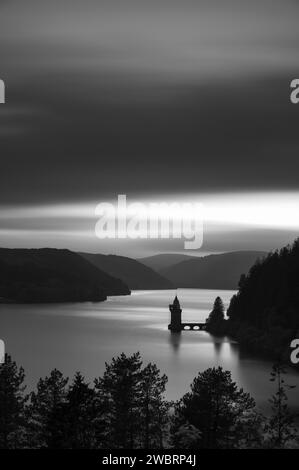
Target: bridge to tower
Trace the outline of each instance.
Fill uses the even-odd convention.
[[[192,330],[198,331],[205,330],[206,328],[206,323],[197,322],[187,323],[182,323],[181,318],[182,310],[180,306],[180,303],[176,295],[172,305],[170,303],[169,308],[171,315],[171,320],[169,326],[168,324],[168,329],[174,332],[187,331],[194,331]]]

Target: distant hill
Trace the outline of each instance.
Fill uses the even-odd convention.
[[[241,343],[258,353],[264,353],[278,360],[289,360],[291,351],[290,346],[291,340],[299,337],[299,238],[293,246],[271,253],[262,261],[254,264],[247,275],[242,278],[238,292],[232,299],[228,310],[229,322],[229,333],[236,337]]]
[[[173,288],[173,283],[150,268],[133,259],[121,256],[113,255],[108,255],[85,253],[79,253],[82,257],[99,268],[108,273],[112,276],[116,276],[123,280],[129,287],[131,289],[169,289]]]
[[[237,289],[241,274],[246,274],[257,259],[263,257],[267,253],[254,251],[240,251],[221,254],[210,255],[203,257],[193,257],[191,258],[159,271],[162,275],[166,277],[178,287],[200,288],[213,289]]]
[[[190,255],[170,253],[171,254],[160,254],[148,257],[141,258],[136,260],[156,271],[159,272],[164,269],[168,268],[183,261],[196,258],[196,257]]]
[[[101,301],[106,299],[107,295],[131,294],[126,284],[100,270],[77,254],[68,250],[50,249],[1,249],[0,251],[0,302],[19,302],[24,303],[47,302],[90,301]]]

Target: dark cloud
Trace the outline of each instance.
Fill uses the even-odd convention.
[[[0,77],[6,81],[7,102],[0,110],[1,205],[17,205],[58,201],[98,200],[121,193],[130,195],[202,193],[247,190],[286,190],[298,188],[298,109],[289,101],[289,83],[298,73],[298,3],[288,0],[283,3],[277,0],[247,1],[152,1],[56,1],[13,0],[2,4],[0,23]]]
[[[26,113],[16,111],[2,116],[6,124],[2,138],[2,161],[1,184],[3,201],[16,202],[22,196],[23,201],[92,198],[106,194],[149,192],[178,192],[251,189],[297,188],[298,159],[297,108],[289,103],[289,82],[287,74],[278,78],[266,77],[245,82],[236,80],[224,83],[216,80],[203,84],[172,85],[145,83],[134,85],[121,82],[119,87],[108,79],[88,82],[88,78],[69,75],[50,77],[39,77],[33,81]],[[20,106],[26,108],[26,89],[19,93]]]

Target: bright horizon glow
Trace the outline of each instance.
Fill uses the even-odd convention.
[[[206,208],[205,220],[212,222],[265,228],[280,229],[299,229],[299,192],[297,193],[277,193],[265,194],[261,193],[250,195],[246,194],[242,194],[235,196],[227,196],[223,195],[220,200],[215,196],[210,199],[204,204]]]
[[[14,248],[40,248],[45,247],[68,248],[74,251],[87,251],[117,254],[136,258],[163,252],[182,252],[201,256],[207,253],[247,250],[270,251],[291,243],[299,234],[299,192],[278,192],[274,192],[194,194],[160,196],[139,198],[127,196],[128,205],[136,202],[145,204],[158,203],[202,203],[204,228],[203,235],[203,248],[199,250],[183,250],[184,238],[178,239],[151,240],[145,237],[131,240],[127,237],[122,240],[118,238],[100,240],[96,237],[95,228],[98,218],[94,211],[100,202],[108,202],[117,207],[117,195],[113,199],[104,198],[100,201],[79,202],[55,204],[0,207],[0,246]],[[160,210],[159,219],[169,217],[169,213]],[[143,219],[147,217],[147,211],[139,217]],[[177,215],[182,218],[182,212]]]
[[[299,229],[299,192],[257,192],[255,193],[235,193],[192,195],[155,198],[147,198],[139,199],[127,197],[128,205],[134,203],[141,203],[147,205],[161,203],[169,204],[174,203],[182,204],[187,203],[202,203],[204,207],[204,221],[218,224],[279,229]],[[19,207],[0,207],[0,219],[5,229],[5,220],[19,222],[22,230],[21,222],[26,220],[65,219],[67,226],[67,221],[74,219],[91,220],[96,219],[95,209],[99,202],[108,202],[116,206],[117,200],[117,196],[113,199],[98,201],[60,204],[36,205]],[[158,208],[159,217],[165,218],[169,216],[168,211]],[[178,213],[177,217],[187,217],[183,213]],[[139,216],[147,218],[147,212]]]

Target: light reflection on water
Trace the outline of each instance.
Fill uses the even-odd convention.
[[[109,298],[107,302],[99,303],[37,305],[0,305],[0,337],[5,341],[7,350],[19,364],[24,366],[29,387],[33,387],[40,376],[44,376],[55,367],[60,369],[65,375],[72,376],[78,369],[90,380],[102,374],[105,362],[123,351],[129,355],[137,350],[141,352],[145,362],[156,362],[161,370],[168,375],[167,398],[176,399],[186,392],[193,378],[206,368],[220,365],[224,368],[232,371],[233,378],[256,398],[260,407],[265,408],[268,399],[273,390],[273,385],[268,381],[272,363],[258,359],[240,352],[239,346],[228,338],[216,338],[203,331],[185,331],[178,334],[168,332],[169,315],[168,306],[176,292],[171,290],[164,291],[134,291],[131,296]],[[183,321],[204,322],[217,295],[220,295],[227,306],[233,291],[224,291],[189,289],[179,289],[177,293],[183,309]],[[293,384],[297,384],[298,389],[292,392],[290,401],[294,407],[297,403],[297,396],[299,392],[299,375],[292,371],[288,380]]]

